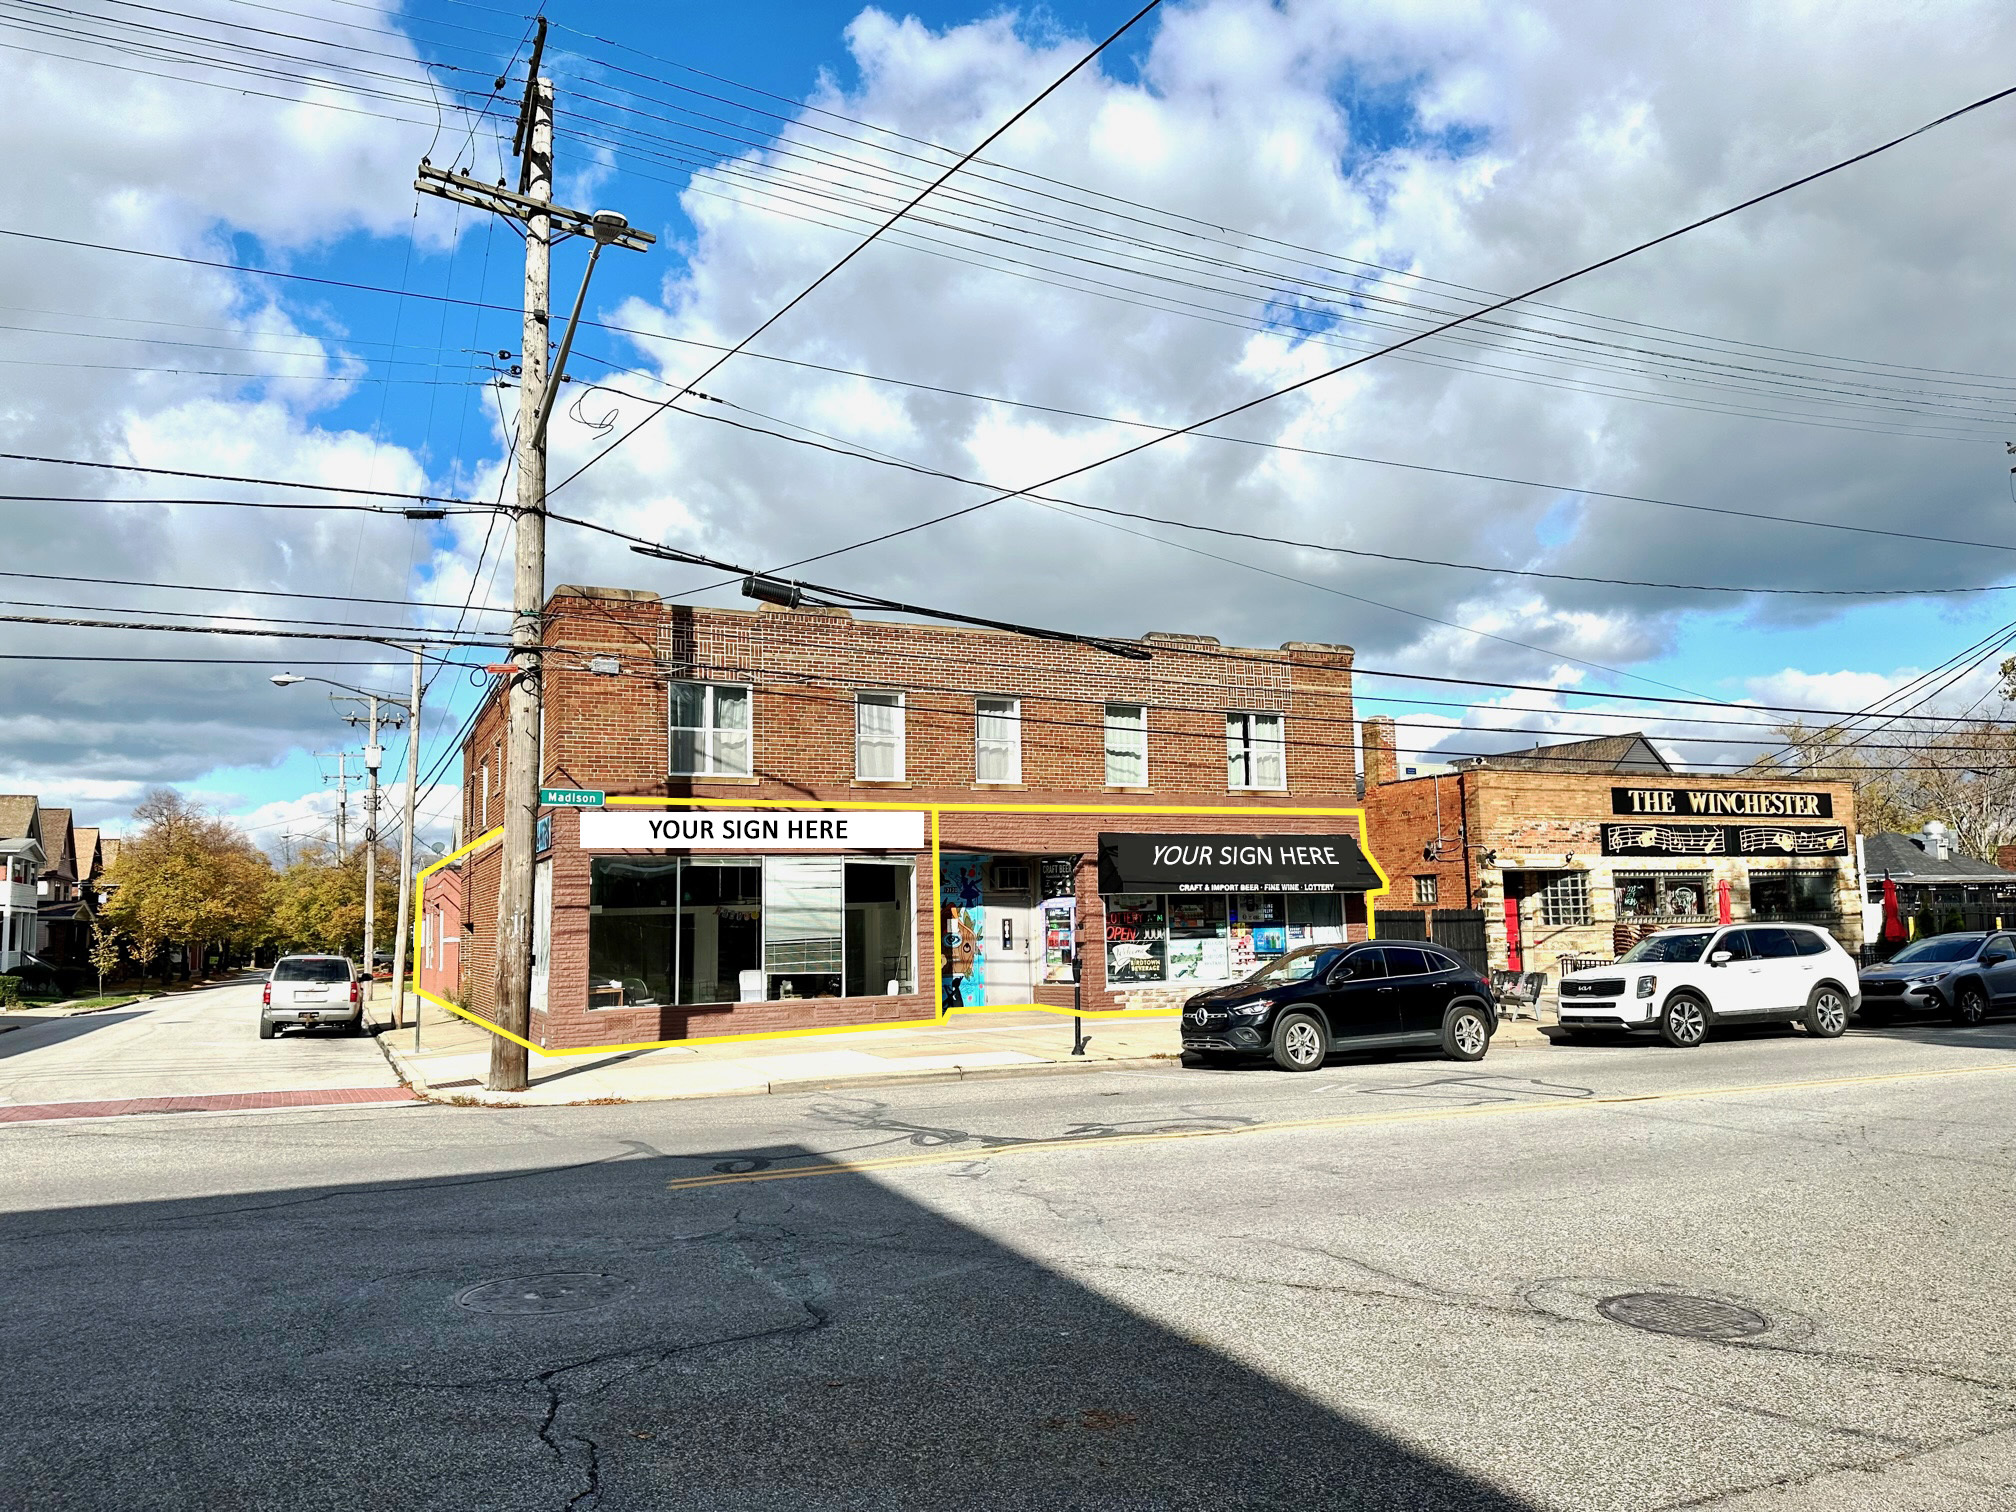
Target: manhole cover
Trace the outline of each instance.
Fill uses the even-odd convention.
[[[492,1280],[467,1288],[455,1297],[457,1305],[482,1313],[522,1316],[577,1312],[600,1306],[627,1291],[632,1283],[618,1275],[589,1272],[566,1272]]]
[[[1714,1341],[1732,1341],[1766,1333],[1772,1325],[1765,1316],[1749,1308],[1709,1298],[1674,1293],[1640,1292],[1607,1297],[1596,1304],[1598,1313],[1612,1321],[1656,1333]]]

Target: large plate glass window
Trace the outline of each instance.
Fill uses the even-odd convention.
[[[1021,725],[1019,700],[1014,698],[983,697],[976,699],[976,780],[981,783],[1015,784],[1021,782]]]
[[[595,857],[590,867],[589,1002],[592,1008],[724,1003],[739,1000],[742,974],[761,967],[763,865],[759,860],[738,858]]]
[[[736,685],[676,682],[670,684],[670,774],[677,776],[750,776],[752,770],[750,688]]]
[[[841,996],[843,986],[845,915],[844,862],[841,857],[813,856],[809,857],[772,857],[767,860],[764,895],[766,996],[775,999]]]
[[[1107,786],[1126,787],[1145,787],[1147,783],[1147,739],[1145,706],[1134,704],[1108,704],[1105,708],[1105,781]]]
[[[1226,715],[1228,789],[1280,789],[1285,787],[1283,716],[1271,713],[1232,712]]]
[[[902,781],[904,776],[905,758],[904,707],[902,694],[890,692],[857,693],[856,778],[863,781]]]
[[[1751,916],[1761,919],[1778,919],[1830,924],[1836,921],[1838,876],[1836,869],[1830,867],[1781,871],[1752,870],[1749,881]]]
[[[912,862],[852,861],[845,862],[844,896],[845,916],[843,951],[844,993],[850,998],[912,991],[915,932],[912,911],[914,874]]]

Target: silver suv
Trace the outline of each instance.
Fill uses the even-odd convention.
[[[1841,1036],[1861,999],[1856,961],[1825,930],[1791,924],[1748,924],[1736,926],[1664,930],[1644,938],[1613,964],[1564,974],[1559,987],[1559,1023],[1571,1038],[1606,1030],[1657,1029],[1669,1044],[1687,1049],[1700,1044],[1712,1024],[1798,1022],[1820,1038]]]
[[[364,1033],[362,985],[347,958],[333,955],[299,955],[282,958],[275,964],[264,987],[258,1035],[262,1040],[273,1038],[281,1025],[343,1025],[351,1035]]]

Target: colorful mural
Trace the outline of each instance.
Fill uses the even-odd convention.
[[[944,854],[940,858],[941,933],[943,961],[941,1004],[945,1009],[985,1005],[984,916],[982,897],[984,857]]]

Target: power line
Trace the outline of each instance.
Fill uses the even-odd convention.
[[[1150,0],[1140,9],[954,163],[798,293],[682,389],[686,393],[724,365],[853,260],[962,167],[998,139],[1153,10],[1157,9],[1162,0]],[[653,418],[647,416],[548,491],[548,496],[562,489]]]
[[[2016,94],[2016,86],[1984,96],[1892,139],[1566,273],[1412,335],[1367,354],[1240,403],[1179,428],[1015,490],[949,512],[906,528],[905,534],[972,513],[1012,497],[1053,486],[1263,405],[1472,321],[1615,264],[1871,158],[1970,113]],[[825,555],[837,555],[871,542],[860,542]],[[873,539],[879,541],[891,538],[886,533]]]

